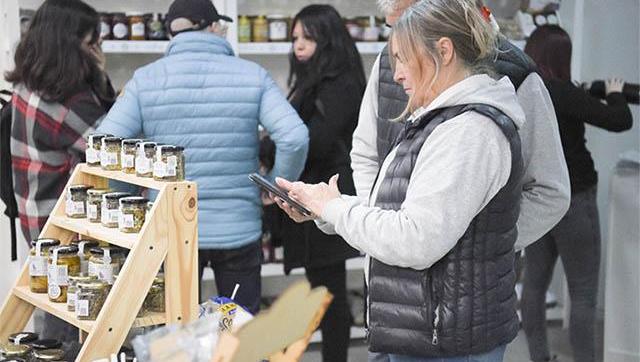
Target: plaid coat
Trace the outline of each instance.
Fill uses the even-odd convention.
[[[19,84],[14,87],[14,94],[12,100],[12,119],[11,148],[14,184],[21,228],[24,236],[27,241],[37,238],[76,164],[84,159],[85,141],[87,135],[93,132],[98,122],[106,113],[98,97],[89,89],[78,93],[61,103],[45,101],[37,94],[28,90],[24,85]]]

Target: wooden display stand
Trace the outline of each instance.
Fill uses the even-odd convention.
[[[198,317],[198,261],[197,218],[197,188],[194,182],[161,182],[148,178],[141,178],[118,171],[106,171],[80,163],[74,171],[63,194],[57,202],[39,238],[55,238],[68,245],[77,235],[107,242],[131,250],[96,321],[82,321],[77,319],[74,312],[68,312],[66,304],[49,302],[47,294],[32,294],[29,289],[29,262],[25,265],[15,285],[0,310],[0,341],[6,341],[9,335],[23,330],[36,307],[43,310],[79,328],[81,339],[84,343],[76,361],[91,361],[117,353],[131,328],[170,323],[186,323]],[[147,214],[145,224],[138,234],[127,234],[84,219],[72,219],[65,216],[65,203],[66,191],[70,185],[84,184],[102,188],[107,187],[110,179],[159,191],[153,207]],[[166,313],[151,313],[141,319],[136,316],[163,262],[164,261]]]

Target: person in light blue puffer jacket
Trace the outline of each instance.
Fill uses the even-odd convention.
[[[218,34],[222,33],[219,19],[231,20],[218,14],[210,0],[176,0],[170,7],[168,17],[173,37],[163,58],[137,70],[98,129],[99,133],[108,133],[123,137],[142,137],[156,142],[184,146],[186,158],[186,178],[198,184],[200,276],[206,264],[212,263],[219,295],[229,296],[235,284],[241,284],[235,300],[255,312],[259,309],[261,248],[260,244],[262,203],[259,189],[249,180],[248,175],[258,171],[259,137],[258,125],[262,125],[276,144],[275,165],[266,178],[273,180],[277,176],[289,179],[297,179],[304,167],[308,146],[308,130],[265,69],[254,63],[235,57],[229,43]]]

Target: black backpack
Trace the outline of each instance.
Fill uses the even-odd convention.
[[[15,220],[18,216],[17,204],[14,192],[11,153],[10,146],[11,132],[12,110],[10,101],[4,99],[1,95],[11,96],[12,92],[5,90],[0,90],[0,198],[6,206],[5,215],[10,219],[11,239],[11,261],[17,260],[17,245]]]

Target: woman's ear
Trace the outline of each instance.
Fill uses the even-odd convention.
[[[443,37],[438,40],[436,44],[437,50],[439,53],[441,61],[443,66],[447,66],[451,63],[455,56],[455,51],[452,40],[447,37]]]

